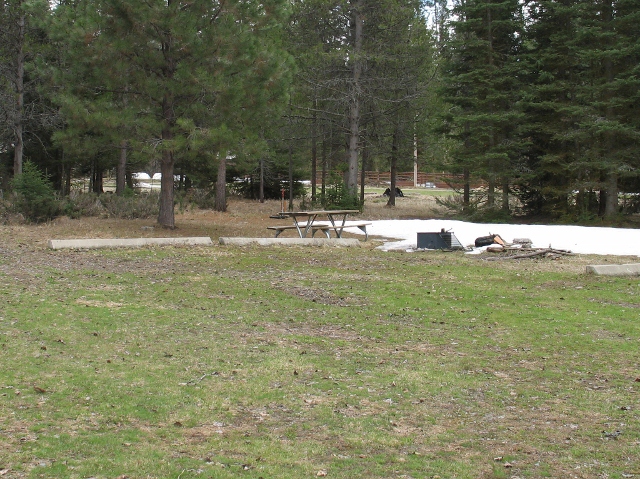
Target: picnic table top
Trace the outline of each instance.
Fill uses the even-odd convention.
[[[322,215],[345,214],[352,214],[359,213],[359,210],[316,210],[312,211],[300,211],[286,212],[282,212],[283,215],[292,216],[305,216]]]

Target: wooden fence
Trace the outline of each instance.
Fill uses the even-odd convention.
[[[398,172],[396,176],[396,185],[399,187],[412,187],[416,184],[420,186],[431,184],[438,188],[449,188],[453,186],[462,188],[463,184],[463,176],[446,173],[430,173],[418,172],[417,177],[417,182],[414,179],[414,171],[408,172]],[[371,186],[385,187],[389,185],[391,176],[390,172],[379,172],[367,171],[365,174],[365,184]],[[477,187],[483,183],[476,180],[472,180],[472,187]]]

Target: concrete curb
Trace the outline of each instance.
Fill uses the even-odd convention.
[[[636,276],[640,275],[640,264],[625,264],[621,265],[590,265],[586,266],[586,272],[590,274],[602,275],[611,276]]]
[[[186,245],[190,246],[197,245],[212,245],[213,243],[210,237],[180,237],[178,238],[134,238],[120,239],[116,238],[112,239],[79,239],[57,240],[49,240],[48,245],[50,249],[90,249],[103,248],[126,247],[140,247],[150,245]]]
[[[330,239],[322,238],[260,238],[238,237],[220,237],[218,242],[222,245],[246,246],[256,244],[262,246],[284,245],[291,246],[295,245],[304,246],[321,246],[344,247],[361,247],[361,242],[355,238],[334,238]]]

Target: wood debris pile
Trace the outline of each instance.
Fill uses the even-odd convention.
[[[562,256],[574,254],[570,251],[551,248],[552,247],[546,248],[503,248],[499,251],[512,253],[516,251],[519,253],[515,254],[508,254],[486,258],[487,261],[493,261],[530,258],[539,257],[550,259],[557,259]]]
[[[550,246],[547,248],[532,248],[532,241],[527,238],[515,238],[512,243],[507,243],[498,235],[491,235],[488,237],[484,237],[476,239],[476,246],[480,243],[488,241],[489,239],[494,240],[492,244],[485,249],[489,253],[500,254],[486,259],[488,261],[493,261],[532,258],[538,257],[550,259],[557,259],[562,256],[574,254],[570,250],[555,249]]]

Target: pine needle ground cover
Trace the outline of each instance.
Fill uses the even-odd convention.
[[[599,259],[575,256],[554,261],[488,262],[459,253],[386,253],[370,248],[157,248],[130,250],[48,251],[19,244],[0,248],[0,476],[10,478],[298,478],[302,477],[447,478],[631,477],[640,474],[640,366],[639,279],[586,276],[583,266]]]

